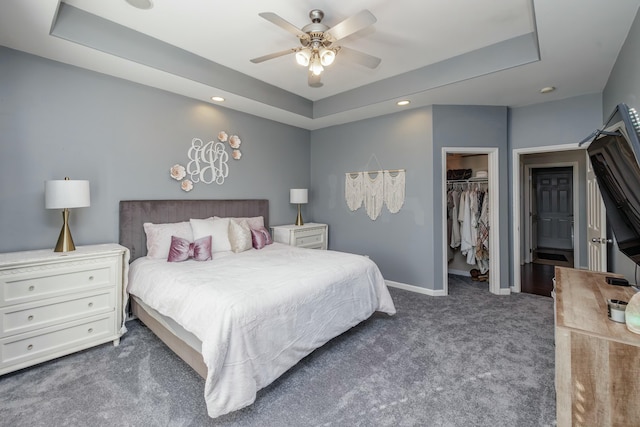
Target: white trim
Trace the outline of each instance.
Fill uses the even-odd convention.
[[[412,285],[396,282],[388,280],[385,280],[386,285],[388,286],[397,288],[413,292],[431,296],[445,296],[447,295],[444,290],[434,290]]]
[[[533,147],[513,149],[512,154],[512,198],[513,202],[512,211],[512,232],[513,240],[512,255],[511,259],[513,275],[513,283],[511,286],[512,292],[521,292],[521,241],[520,237],[521,221],[520,197],[522,183],[520,179],[520,156],[526,154],[534,154],[577,150],[585,148],[579,146],[579,143]],[[578,239],[574,247],[577,247],[579,252]],[[574,168],[574,179],[576,176],[577,172]],[[579,234],[574,231],[575,236]],[[574,230],[579,230],[576,226]],[[574,199],[574,208],[576,203]]]
[[[489,209],[490,215],[489,242],[489,269],[490,273],[489,278],[489,291],[498,295],[505,293],[510,293],[510,288],[500,289],[500,238],[499,231],[500,221],[499,198],[499,149],[495,147],[486,148],[478,147],[442,147],[441,161],[442,165],[442,236],[443,254],[442,258],[443,290],[445,295],[448,295],[448,260],[447,251],[443,248],[447,240],[447,205],[446,201],[447,183],[446,177],[447,157],[447,153],[463,153],[484,154],[488,154],[488,184],[490,195],[489,199],[490,203]]]

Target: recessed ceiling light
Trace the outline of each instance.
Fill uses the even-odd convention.
[[[218,96],[215,96],[211,97],[212,100],[216,102],[222,102],[226,99],[225,98]]]
[[[152,0],[125,0],[127,3],[136,8],[146,10],[150,9],[154,6]]]
[[[399,106],[405,106],[411,103],[410,102],[409,100],[402,100],[395,103]]]
[[[547,86],[549,87],[545,87],[541,89],[540,88],[540,93],[544,94],[549,93],[555,91],[556,88],[553,86]]]

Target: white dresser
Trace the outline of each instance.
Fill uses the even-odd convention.
[[[300,226],[292,225],[287,225],[275,226],[271,228],[274,241],[300,247],[315,249],[327,250],[328,246],[328,224],[308,223]]]
[[[110,341],[118,346],[123,324],[124,288],[128,265],[128,249],[116,244],[78,246],[74,252],[58,253],[50,249],[0,254],[0,375]]]

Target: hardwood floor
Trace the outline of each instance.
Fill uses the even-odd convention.
[[[521,266],[521,292],[529,293],[551,297],[551,292],[553,289],[553,281],[555,267],[554,265],[546,264],[529,263]]]

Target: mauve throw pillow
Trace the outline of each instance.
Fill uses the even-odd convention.
[[[266,239],[265,234],[258,230],[251,229],[252,240],[252,244],[255,249],[261,249],[265,247],[266,245]]]
[[[143,225],[146,236],[147,248],[147,257],[157,259],[167,259],[169,253],[171,242],[171,237],[175,236],[183,238],[193,242],[194,238],[192,228],[189,221],[176,223],[162,223],[158,224],[148,223],[144,223]]]
[[[265,246],[273,243],[272,237],[266,227],[263,226],[256,229],[251,229],[253,247],[256,249],[261,249]]]
[[[167,261],[170,262],[180,262],[191,258],[197,261],[206,261],[212,259],[211,244],[213,238],[209,235],[196,240],[195,242],[190,242],[186,239],[181,238],[176,236],[172,236],[170,249]]]
[[[256,229],[265,235],[266,243],[266,245],[272,244],[273,242],[272,237],[270,233],[267,229],[266,227],[262,226],[263,227],[259,227]]]

